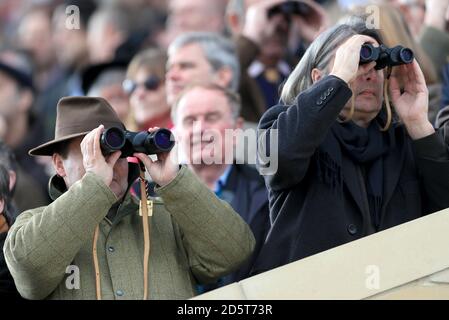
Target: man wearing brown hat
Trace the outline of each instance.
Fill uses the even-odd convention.
[[[55,139],[30,151],[31,155],[51,155],[57,174],[50,181],[50,194],[54,201],[48,206],[26,211],[19,216],[9,233],[4,250],[6,260],[21,296],[30,299],[184,299],[194,296],[196,283],[208,283],[234,270],[250,255],[254,245],[254,237],[246,224],[228,205],[220,200],[185,167],[174,162],[175,150],[158,155],[158,161],[152,162],[148,156],[140,153],[134,155],[142,161],[154,181],[158,184],[156,191],[160,198],[153,199],[148,209],[149,223],[143,223],[139,213],[139,205],[128,192],[130,184],[136,179],[134,164],[128,164],[119,150],[104,158],[100,146],[100,135],[106,129],[112,127],[124,128],[109,104],[103,98],[77,97],[62,98],[57,107]],[[142,230],[149,227],[150,241]]]

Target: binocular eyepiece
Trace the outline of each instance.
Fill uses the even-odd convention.
[[[381,45],[378,47],[374,47],[371,43],[366,43],[362,45],[360,52],[360,64],[365,64],[376,60],[375,70],[379,70],[389,66],[395,66],[399,65],[413,63],[414,55],[412,50],[399,45],[391,48]]]
[[[175,144],[173,136],[170,130],[162,128],[152,132],[145,131],[137,132],[132,132],[115,127],[111,127],[103,132],[100,138],[100,146],[103,153],[105,155],[112,153],[119,150],[122,152],[121,157],[131,157],[135,153],[156,154],[170,151]]]

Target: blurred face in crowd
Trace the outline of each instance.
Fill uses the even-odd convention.
[[[225,1],[221,0],[171,0],[169,4],[169,14],[167,22],[167,28],[166,39],[163,41],[167,44],[171,42],[175,37],[184,32],[197,31],[205,31],[221,33],[225,27],[224,17],[225,9]]]
[[[113,59],[117,49],[125,40],[126,36],[107,20],[103,13],[98,15],[94,14],[89,21],[87,38],[89,51],[90,62],[94,64],[99,63],[107,62]]]
[[[21,144],[27,133],[27,129],[29,124],[29,111],[32,105],[34,97],[33,93],[30,88],[21,87],[16,79],[12,77],[6,72],[0,71],[0,124],[3,128],[0,128],[0,134],[7,145],[14,148]],[[18,66],[17,63],[20,63],[20,58],[11,52],[5,51],[0,54],[0,60],[7,65],[11,65]]]
[[[288,44],[288,39],[290,26],[290,22],[288,21],[288,17],[282,14],[277,14],[271,17],[269,25],[267,26],[266,35],[262,42],[261,51],[259,59],[267,66],[275,66],[282,58],[287,48]]]
[[[260,46],[260,53],[258,58],[265,66],[272,67],[276,66],[279,61],[285,54],[288,44],[288,40],[290,28],[290,18],[280,13],[274,15],[269,19],[261,36],[263,45]],[[232,32],[240,33],[245,25],[245,18],[246,13],[251,6],[258,6],[265,0],[231,0],[241,4],[230,10],[233,12],[228,15],[229,26]]]
[[[30,51],[32,54],[34,62],[39,70],[49,68],[54,64],[55,52],[54,44],[52,40],[52,30],[50,17],[44,11],[35,11],[25,16],[21,22],[19,28],[19,41],[22,47]]]
[[[180,48],[174,53],[169,56],[167,66],[166,80],[167,90],[167,100],[170,105],[173,104],[180,92],[189,85],[196,83],[197,84],[203,84],[212,82],[222,86],[227,87],[230,81],[229,77],[225,77],[219,72],[215,72],[205,56],[201,47],[197,44],[192,43]]]
[[[133,80],[136,85],[136,87],[130,96],[130,102],[134,118],[136,122],[139,126],[143,126],[150,121],[168,113],[170,109],[170,105],[167,103],[166,96],[166,92],[164,80],[148,72],[144,68],[140,68],[137,72]],[[148,88],[143,84],[148,81],[154,85]]]
[[[225,129],[241,129],[243,122],[241,118],[235,119],[232,113],[232,109],[227,99],[221,91],[198,87],[190,90],[183,95],[177,107],[175,128],[178,135],[182,150],[184,154],[190,163],[201,163],[206,159],[211,159],[217,156],[214,151],[221,150],[221,161],[225,156],[225,150],[231,150],[235,142],[233,138],[225,139]],[[218,145],[218,148],[212,147]]]
[[[117,114],[119,118],[122,122],[126,122],[128,118],[130,109],[128,97],[123,90],[121,83],[116,83],[103,87],[98,94],[109,102],[111,106]]]
[[[17,100],[19,96],[19,91],[16,82],[4,73],[0,71],[0,116],[7,122],[12,121],[17,113]]]
[[[67,154],[65,158],[60,155],[55,153],[53,156],[53,161],[57,174],[63,178],[66,184],[67,188],[69,188],[78,181],[81,180],[85,173],[83,162],[83,158],[80,145],[84,137],[79,137],[70,140]],[[126,158],[120,158],[115,165],[113,169],[113,179],[109,187],[119,198],[123,197],[127,189],[128,185],[127,176],[128,178],[128,164]]]
[[[56,11],[53,18],[53,40],[54,44],[57,49],[57,54],[56,56],[60,64],[66,67],[79,67],[86,63],[88,58],[87,37],[86,30],[82,27],[79,29],[72,29],[66,28],[66,21],[67,17],[64,11],[60,12]]]
[[[407,23],[410,30],[413,35],[419,35],[425,20],[425,0],[408,0],[410,1],[392,0],[393,4],[401,10],[403,16]]]
[[[32,102],[32,92],[28,89],[20,89],[16,81],[6,74],[0,71],[0,117],[2,117],[5,124],[8,125],[12,125],[18,121],[18,117],[26,117]]]

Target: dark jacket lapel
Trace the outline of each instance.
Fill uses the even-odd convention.
[[[406,148],[405,143],[405,134],[402,127],[395,129],[395,149],[388,152],[384,159],[383,177],[384,185],[383,184],[384,191],[382,208],[381,213],[381,224],[386,211],[387,204],[388,204],[395,190],[399,180],[405,161]]]

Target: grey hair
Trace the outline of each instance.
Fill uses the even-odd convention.
[[[129,34],[131,27],[130,23],[130,19],[126,13],[118,7],[108,6],[97,10],[94,12],[89,21],[88,26],[89,29],[93,29],[98,28],[98,25],[105,24],[109,24],[115,27],[114,28],[125,35]]]
[[[232,73],[232,78],[229,87],[232,90],[237,91],[239,86],[240,72],[240,65],[237,56],[235,47],[232,41],[225,37],[224,37],[217,33],[209,32],[189,32],[179,35],[169,46],[168,51],[168,55],[171,56],[181,48],[191,44],[198,44],[201,48],[205,57],[212,67],[215,72],[223,68],[229,68]]]
[[[216,91],[222,94],[226,99],[229,105],[229,106],[233,120],[235,121],[239,118],[241,109],[241,99],[239,94],[233,91],[223,87],[215,84],[210,83],[208,84],[196,84],[189,86],[183,90],[176,100],[171,109],[171,118],[173,123],[176,123],[177,117],[178,107],[182,99],[191,91],[197,89],[201,89],[213,91]]]
[[[92,85],[87,94],[87,96],[94,97],[101,96],[101,90],[106,87],[117,84],[122,84],[126,77],[126,71],[122,69],[116,68],[118,69],[113,69],[103,72],[98,78]]]
[[[346,24],[341,24],[333,27],[320,34],[310,45],[301,59],[284,84],[281,94],[281,100],[286,104],[293,104],[298,94],[312,86],[313,82],[311,75],[313,69],[316,68],[322,71],[325,71],[334,56],[336,49],[353,35],[360,34],[371,36],[380,43],[382,43],[381,37],[376,30],[367,28],[365,22],[355,18],[347,20]]]

